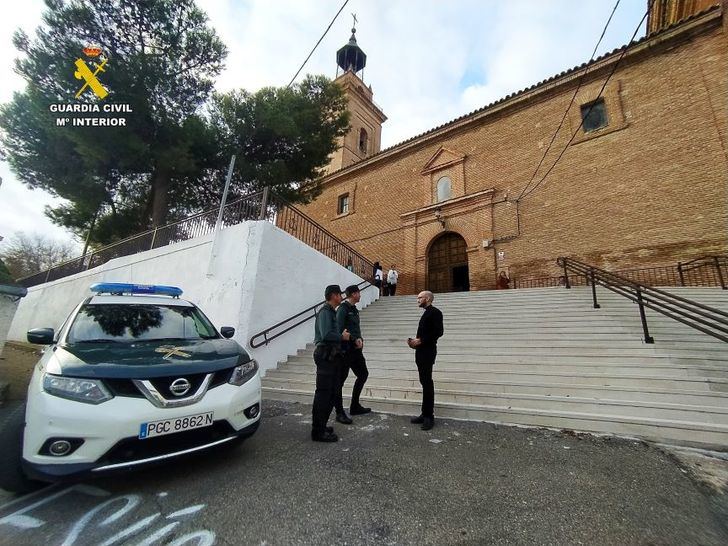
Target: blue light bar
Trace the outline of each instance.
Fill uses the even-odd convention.
[[[173,286],[155,285],[146,285],[126,283],[114,283],[104,282],[91,285],[90,290],[97,293],[108,293],[117,295],[128,294],[142,294],[163,295],[175,297],[179,297],[183,293],[182,289]]]

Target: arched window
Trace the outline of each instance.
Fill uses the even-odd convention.
[[[365,154],[367,153],[368,145],[368,135],[365,129],[361,127],[359,138],[359,151]]]
[[[452,184],[450,178],[446,176],[439,178],[437,185],[437,202],[441,202],[447,200],[451,198],[452,188]]]

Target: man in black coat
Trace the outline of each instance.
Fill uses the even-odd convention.
[[[415,350],[415,360],[419,374],[419,378],[423,391],[423,397],[421,415],[410,420],[414,424],[421,424],[422,430],[431,430],[434,425],[434,385],[432,377],[432,372],[437,353],[437,341],[443,334],[443,316],[440,310],[433,306],[434,294],[429,291],[423,291],[418,294],[417,300],[419,307],[426,309],[420,318],[416,339],[408,338],[408,345]]]

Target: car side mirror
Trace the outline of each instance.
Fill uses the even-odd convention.
[[[27,331],[27,341],[34,344],[46,345],[50,345],[54,343],[55,332],[53,328],[38,328]]]
[[[227,326],[224,326],[220,328],[220,330],[221,335],[225,338],[232,338],[235,333],[235,328]]]

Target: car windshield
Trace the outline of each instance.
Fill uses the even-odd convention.
[[[76,316],[68,332],[67,341],[71,343],[116,342],[141,341],[210,339],[218,337],[213,326],[197,307],[138,304],[89,304],[82,307]]]

